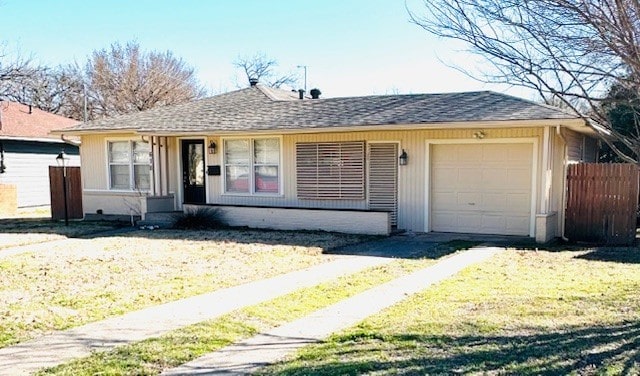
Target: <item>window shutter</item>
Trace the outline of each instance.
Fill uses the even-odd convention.
[[[358,142],[307,143],[296,143],[296,164],[297,194],[299,199],[365,199],[365,161],[364,157],[365,143],[360,141]]]

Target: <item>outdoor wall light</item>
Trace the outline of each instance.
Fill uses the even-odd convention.
[[[217,146],[215,142],[213,141],[211,141],[208,147],[208,153],[211,154],[216,154],[217,148]]]
[[[403,166],[408,164],[408,156],[405,150],[403,149],[402,148],[402,152],[399,157],[399,165]]]
[[[486,135],[484,131],[481,130],[473,133],[473,138],[477,139],[481,139],[485,138]]]

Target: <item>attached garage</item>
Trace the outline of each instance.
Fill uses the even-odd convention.
[[[430,197],[428,201],[431,231],[469,233],[533,236],[534,188],[534,142],[520,143],[495,143],[484,142],[480,143],[455,143],[429,144],[428,156],[430,169],[427,185],[430,189]]]

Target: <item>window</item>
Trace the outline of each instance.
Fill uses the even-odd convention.
[[[150,189],[150,148],[148,142],[138,141],[110,141],[108,144],[108,153],[110,184],[110,189],[119,190],[146,190]]]
[[[365,199],[365,177],[364,142],[333,142],[329,143],[296,143],[296,170],[297,196],[301,199]]]
[[[225,192],[230,193],[259,194],[278,194],[280,190],[280,141],[276,138],[258,138],[256,139],[230,139],[224,141],[225,175]]]

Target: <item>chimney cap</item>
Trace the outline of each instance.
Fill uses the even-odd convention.
[[[255,86],[257,85],[259,80],[257,79],[259,78],[254,77],[250,77],[249,80],[250,86]]]

